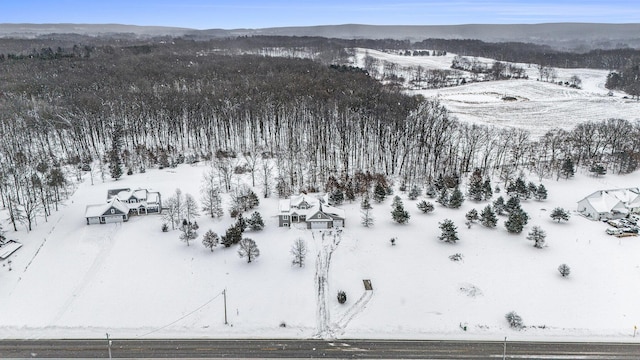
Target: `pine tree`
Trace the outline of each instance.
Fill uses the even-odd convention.
[[[483,180],[481,174],[480,169],[476,168],[472,174],[469,179],[468,188],[468,197],[475,201],[481,201],[485,199],[484,186]]]
[[[451,209],[452,208],[456,209],[460,207],[464,201],[464,196],[458,187],[456,187],[452,192],[450,197],[449,200],[448,205]]]
[[[535,199],[539,201],[548,199],[547,198],[547,191],[543,184],[540,184],[537,189],[535,193]]]
[[[213,252],[215,247],[218,245],[219,241],[220,240],[218,235],[214,232],[212,230],[208,230],[203,236],[202,244]]]
[[[426,214],[434,211],[434,205],[430,202],[428,202],[424,200],[422,200],[417,204],[417,208]]]
[[[365,196],[362,201],[361,204],[361,212],[362,216],[361,221],[362,225],[366,227],[370,227],[374,223],[374,219],[371,213],[372,206],[371,205],[368,196]]]
[[[449,195],[447,190],[445,189],[447,188],[442,188],[444,189],[441,189],[437,199],[435,201],[443,206],[448,207],[449,205]]]
[[[593,175],[597,177],[601,175],[605,175],[606,173],[606,169],[603,165],[599,164],[595,163],[597,164],[592,164],[589,169],[589,170]]]
[[[425,195],[430,198],[435,198],[438,193],[434,185],[430,183],[427,187],[426,192],[425,190]]]
[[[520,209],[520,201],[518,197],[517,196],[513,196],[509,198],[505,204],[505,208],[504,208],[507,213],[511,213],[513,211],[517,209]]]
[[[343,203],[344,199],[344,195],[343,191],[339,188],[337,188],[331,192],[329,196],[329,200],[334,204],[336,205],[340,205]]]
[[[575,172],[575,166],[573,161],[570,157],[566,157],[563,162],[561,166],[560,173],[567,179],[574,176]]]
[[[260,256],[260,252],[255,241],[249,238],[244,238],[239,242],[239,246],[238,253],[241,258],[247,258],[247,263],[250,263],[258,257]]]
[[[492,198],[493,194],[493,192],[491,184],[489,179],[488,178],[484,181],[483,186],[484,200],[488,200]]]
[[[476,209],[470,209],[465,216],[466,219],[470,222],[474,222],[478,220],[480,218]]]
[[[518,208],[518,209],[511,211],[508,218],[505,222],[505,226],[508,232],[517,234],[521,233],[524,227],[528,221],[528,216],[525,212]]]
[[[525,182],[522,177],[518,177],[515,181],[511,182],[507,187],[507,194],[511,197],[515,197],[519,199],[527,199],[529,196],[529,191],[527,186]]]
[[[243,232],[247,229],[248,225],[248,223],[246,219],[245,220],[241,213],[239,213],[237,219],[236,224],[235,226]]]
[[[532,230],[528,233],[527,239],[531,241],[534,241],[534,247],[539,248],[543,248],[545,243],[546,234],[541,228],[537,226],[533,226]]]
[[[533,182],[529,182],[527,186],[527,199],[532,198],[530,197],[535,197],[538,188]]]
[[[371,210],[372,208],[370,201],[368,196],[364,196],[361,202],[360,208],[361,206],[361,210]]]
[[[393,209],[391,213],[394,221],[400,224],[406,224],[410,218],[410,217],[409,213],[405,210],[402,202],[398,196],[397,195],[394,199],[394,204]]]
[[[454,243],[459,240],[457,233],[457,228],[454,224],[450,219],[444,219],[439,225],[441,232],[439,239],[448,243]]]
[[[558,270],[560,273],[562,277],[568,277],[571,271],[569,266],[566,264],[561,264],[558,268]]]
[[[493,203],[493,208],[495,209],[495,213],[498,215],[503,215],[505,212],[505,205],[504,200],[502,196],[499,196]]]
[[[264,224],[263,220],[259,212],[255,211],[247,221],[248,226],[251,230],[255,231],[259,231],[263,229],[265,225]]]
[[[373,199],[378,203],[380,203],[384,201],[387,195],[387,193],[385,187],[379,182],[377,182],[374,188],[374,190]]]
[[[408,198],[411,200],[416,200],[421,194],[421,190],[416,186],[418,185],[414,185],[411,189],[408,195]]]
[[[568,221],[570,216],[569,211],[568,213],[565,209],[558,207],[557,207],[552,210],[550,217],[554,220],[558,221],[559,224],[561,220]]]
[[[246,196],[246,208],[249,209],[253,209],[259,206],[259,199],[255,193],[251,190],[249,190]]]
[[[239,242],[242,238],[242,232],[235,224],[233,225],[227,229],[225,235],[221,237],[221,239],[220,243],[226,247],[230,247],[230,246]]]
[[[482,225],[486,227],[493,228],[497,225],[497,218],[495,214],[490,205],[487,205],[483,210],[481,213],[480,217],[480,221]]]
[[[303,268],[305,260],[307,251],[306,245],[304,240],[298,237],[295,241],[290,251],[292,256],[293,256],[292,265],[296,265]]]

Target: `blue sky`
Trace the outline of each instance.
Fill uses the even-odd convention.
[[[103,0],[0,0],[0,23],[114,23],[138,25],[152,25],[186,27],[199,29],[222,28],[226,29],[341,24],[350,23],[388,25],[438,25],[478,23],[485,24],[567,22],[640,23],[640,3],[636,0],[611,0],[607,1],[577,0],[536,1],[530,0],[470,0],[430,1],[408,0],[325,0],[321,1],[299,0],[295,1],[275,0]]]

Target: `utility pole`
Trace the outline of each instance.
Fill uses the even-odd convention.
[[[112,355],[111,350],[112,341],[109,339],[109,335],[110,334],[106,333],[107,340],[108,350],[109,359],[112,359]]]
[[[225,325],[228,325],[227,317],[227,313],[226,296],[226,287],[223,291],[224,303],[224,311]]]
[[[505,360],[506,360],[506,349],[507,341],[507,337],[505,337],[504,340],[503,351],[503,355],[502,359]]]

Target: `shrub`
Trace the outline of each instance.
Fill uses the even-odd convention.
[[[344,304],[346,302],[347,298],[346,293],[344,291],[340,290],[337,295],[337,299],[340,304]]]
[[[163,223],[162,226],[162,232],[168,232],[168,225],[165,223]]]
[[[524,327],[522,319],[515,311],[511,311],[505,315],[505,317],[509,324],[511,328],[518,329],[518,330],[523,328]]]
[[[561,264],[558,268],[558,270],[560,273],[562,277],[568,277],[571,271],[569,266],[565,264]]]

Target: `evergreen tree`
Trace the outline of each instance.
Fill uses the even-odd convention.
[[[304,240],[298,237],[295,241],[290,251],[292,256],[293,256],[292,265],[296,265],[299,267],[303,267],[305,262],[307,250],[306,245]]]
[[[528,194],[527,195],[527,199],[533,197],[535,198],[537,191],[538,187],[532,182],[529,182],[527,186],[527,190]]]
[[[361,212],[362,216],[361,221],[362,225],[366,227],[370,227],[374,223],[374,219],[371,213],[372,206],[371,205],[368,196],[365,196],[362,201],[361,204]]]
[[[470,222],[474,222],[478,220],[480,218],[476,209],[470,209],[465,216],[466,219]]]
[[[255,231],[259,231],[263,229],[265,225],[264,224],[263,220],[259,212],[255,211],[247,221],[248,226],[251,230]]]
[[[397,196],[394,196],[391,206],[395,208],[396,207],[399,205],[402,205],[402,201],[400,197],[396,195]]]
[[[597,164],[592,164],[589,169],[589,170],[593,175],[597,177],[601,175],[605,175],[606,173],[606,169],[603,165],[599,164],[595,163]]]
[[[353,181],[349,180],[345,186],[344,194],[346,199],[347,200],[351,202],[355,200],[356,199],[355,190],[354,186]]]
[[[253,209],[259,206],[259,199],[256,194],[252,190],[248,190],[246,197],[246,206],[247,210],[249,209]]]
[[[417,208],[426,214],[434,211],[434,205],[430,202],[428,202],[424,200],[422,200],[417,204]]]
[[[493,203],[493,208],[495,209],[495,213],[498,215],[503,215],[505,212],[505,205],[504,200],[502,196],[499,196]]]
[[[493,194],[493,192],[491,184],[489,179],[488,178],[484,181],[483,186],[484,200],[488,200],[492,198]]]
[[[400,224],[406,224],[408,221],[410,217],[409,213],[405,210],[402,202],[398,196],[397,195],[394,199],[394,204],[393,209],[391,213],[394,221]]]
[[[203,236],[202,244],[213,252],[215,247],[218,245],[219,241],[220,240],[218,235],[214,232],[212,230],[208,230]]]
[[[242,215],[242,213],[239,213],[237,219],[235,226],[243,232],[247,229],[248,226],[248,222],[246,221]]]
[[[233,225],[227,229],[225,235],[221,237],[221,244],[225,246],[225,247],[229,247],[234,244],[238,243],[242,238],[242,230],[238,228],[236,224]]]
[[[443,177],[442,174],[439,174],[434,183],[434,188],[435,186],[436,191],[440,191],[444,189],[446,189],[445,182]]]
[[[472,174],[469,179],[468,188],[468,195],[472,200],[477,201],[481,201],[485,199],[484,183],[481,174],[480,169],[476,168]]]
[[[260,252],[255,241],[249,238],[244,238],[239,242],[239,246],[238,253],[241,258],[247,258],[247,263],[250,263],[258,257],[260,256]]]
[[[519,177],[507,186],[507,194],[511,197],[515,197],[519,199],[527,199],[529,196],[529,191],[527,186],[525,182],[522,177]]]
[[[121,158],[120,153],[122,146],[122,139],[124,135],[123,128],[122,124],[118,120],[113,124],[111,137],[112,143],[111,149],[108,154],[109,160],[109,168],[112,179],[117,180],[123,175],[122,161]]]
[[[452,192],[450,197],[449,200],[448,205],[451,209],[452,208],[456,209],[460,207],[464,201],[464,196],[458,187],[456,187]]]
[[[425,195],[430,198],[435,198],[438,193],[434,185],[430,183],[427,187],[426,192],[425,190]]]
[[[443,206],[448,207],[449,205],[449,196],[448,192],[446,188],[442,188],[444,189],[441,189],[437,199],[435,201]]]
[[[561,166],[560,173],[567,179],[574,176],[575,172],[575,166],[573,161],[570,157],[566,157],[563,162]]]
[[[450,219],[446,219],[439,223],[439,227],[441,231],[441,235],[440,235],[439,239],[448,243],[454,243],[459,240],[457,233],[457,228],[454,224]]]
[[[537,226],[533,226],[532,230],[528,233],[527,239],[531,241],[534,241],[534,247],[539,248],[543,248],[545,243],[546,234],[541,228]]]
[[[339,205],[343,204],[344,199],[344,195],[343,191],[339,188],[337,188],[331,192],[329,196],[329,200],[330,200],[332,204]]]
[[[528,216],[525,212],[518,208],[510,212],[507,221],[505,221],[505,226],[508,232],[517,234],[521,233],[524,227],[528,221]]]
[[[557,207],[552,210],[550,217],[554,220],[558,221],[560,224],[560,221],[565,220],[563,221],[568,221],[570,216],[569,212],[562,208],[558,207]]]
[[[558,270],[560,273],[562,277],[568,277],[571,271],[569,266],[565,264],[561,264],[558,268]]]
[[[543,184],[540,184],[537,189],[535,193],[535,199],[539,201],[548,199],[547,198],[547,191]]]
[[[516,196],[511,196],[507,201],[504,208],[507,213],[509,213],[517,209],[520,209],[520,201],[518,197]]]
[[[374,188],[373,199],[378,203],[380,203],[384,201],[387,195],[387,193],[385,187],[379,182],[377,182]]]
[[[414,185],[411,189],[408,195],[408,198],[411,200],[416,200],[421,194],[421,190],[416,186],[418,185]]]
[[[480,217],[480,221],[482,225],[486,227],[493,228],[497,225],[497,218],[495,214],[490,205],[487,205],[483,210],[481,213]]]

